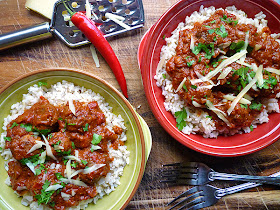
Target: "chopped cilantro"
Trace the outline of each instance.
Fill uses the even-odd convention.
[[[38,205],[43,204],[48,204],[50,202],[52,194],[55,192],[54,190],[50,191],[46,191],[46,190],[50,185],[51,182],[48,180],[47,179],[42,187],[41,192],[41,194],[36,194],[35,197],[37,199]]]
[[[216,34],[222,36],[220,37],[224,38],[228,36],[228,32],[226,30],[224,25],[222,23],[220,27],[221,28],[216,28],[215,31]]]
[[[230,48],[231,50],[235,50],[236,52],[240,52],[242,49],[245,43],[244,41],[240,41],[236,43],[236,42],[231,43]]]
[[[209,35],[210,34],[213,34],[215,31],[215,29],[212,29],[208,30]]]
[[[54,207],[55,206],[55,202],[53,201],[48,204],[52,207]]]
[[[61,173],[55,173],[56,178],[59,180],[63,178],[64,178]]]
[[[163,35],[163,40],[165,40],[166,35]]]
[[[210,115],[206,116],[206,118],[208,118],[212,119],[212,116],[208,116]]]
[[[13,122],[12,126],[8,129],[12,129],[12,128],[17,126],[19,125],[15,122]]]
[[[213,39],[215,42],[217,39],[216,35]]]
[[[246,80],[248,71],[249,71],[249,67],[242,67],[238,69],[233,73],[236,74],[243,80]]]
[[[72,148],[75,149],[76,148],[74,142],[71,142]]]
[[[246,104],[240,104],[240,107],[246,109],[248,108],[248,105]]]
[[[269,76],[269,79],[264,79],[264,83],[263,84],[260,88],[269,89],[270,87],[273,88],[277,83],[277,79],[275,77]],[[258,86],[259,88],[259,85]]]
[[[95,145],[99,144],[102,138],[102,136],[97,134],[93,134],[93,137],[91,142],[94,146]]]
[[[253,125],[250,125],[250,131],[253,131]]]
[[[165,80],[166,79],[166,75],[164,74],[162,74],[162,76]]]
[[[188,91],[188,90],[185,84],[184,83],[183,88],[187,93]]]
[[[20,124],[20,127],[25,129],[27,132],[31,132],[33,129],[32,130],[32,125],[30,124]]]
[[[63,121],[63,118],[59,117],[58,120]]]
[[[78,162],[72,162],[70,165],[74,168],[76,168],[78,164]]]
[[[197,86],[195,85],[191,85],[191,88],[196,89],[197,89]]]
[[[187,66],[190,67],[192,66],[195,61],[193,60],[189,62],[187,62]]]
[[[182,111],[179,111],[175,112],[176,120],[176,124],[177,122],[176,126],[181,132],[182,130],[186,125],[186,121],[183,119],[187,118],[187,113],[185,109],[184,107]]]
[[[222,18],[220,18],[220,19],[225,22],[229,24],[234,23],[234,26],[236,26],[238,22],[237,20],[233,20],[232,18],[227,18],[226,14],[225,16],[224,14]]]
[[[214,43],[211,43],[207,45],[206,44],[198,43],[198,45],[193,48],[195,49],[192,49],[192,52],[196,55],[201,52],[202,49],[206,54],[205,57],[207,59],[211,59],[211,58],[214,54]]]
[[[81,163],[85,165],[88,163],[86,160],[81,160]]]
[[[87,123],[86,123],[84,128],[83,126],[83,130],[84,132],[88,131],[89,124]]]
[[[202,57],[200,55],[198,62],[199,64],[201,61]]]
[[[216,20],[214,20],[209,23],[213,23],[212,24],[216,22]]]
[[[186,59],[190,58],[192,56],[187,56]]]
[[[19,161],[24,165],[26,165],[26,163],[30,162],[35,166],[37,166],[39,163],[39,156],[41,155],[38,154],[34,155],[28,158],[24,158]]]
[[[192,96],[191,98],[192,102],[194,100],[194,96]]]
[[[47,82],[40,82],[42,81],[38,82],[38,86],[40,87],[43,86],[47,86]]]
[[[202,25],[207,28],[211,28],[211,26],[206,25]]]
[[[256,103],[258,102],[253,101],[249,107],[250,109],[254,110],[255,109],[259,111],[262,109],[262,104],[260,103]]]
[[[4,137],[4,140],[7,141],[11,141],[11,137]]]
[[[76,125],[76,123],[68,123],[68,125],[72,126]]]
[[[41,163],[39,167],[35,169],[35,175],[37,175],[41,174],[42,170],[45,170],[45,174],[46,172],[47,171],[45,166]]]

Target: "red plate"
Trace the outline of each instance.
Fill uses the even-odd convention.
[[[245,11],[248,17],[252,17],[261,11],[265,14],[268,21],[268,25],[273,33],[280,33],[280,7],[276,2],[267,0],[257,0],[253,1],[247,0],[226,0],[181,0],[170,8],[144,36],[140,43],[138,51],[138,61],[141,71],[143,83],[147,99],[151,109],[155,117],[163,127],[171,136],[184,145],[190,148],[203,153],[216,156],[239,156],[255,152],[264,148],[278,140],[280,133],[280,114],[274,113],[269,116],[269,122],[260,125],[249,134],[237,134],[233,136],[227,137],[220,136],[216,139],[208,139],[204,138],[200,135],[185,135],[176,128],[176,122],[171,113],[166,111],[163,104],[164,100],[161,88],[157,87],[154,77],[158,63],[160,59],[160,52],[162,47],[165,43],[163,36],[170,37],[172,32],[180,22],[184,22],[185,17],[191,15],[194,11],[198,11],[201,5],[205,7],[213,6],[216,8],[225,8],[229,6],[235,5],[237,9]]]

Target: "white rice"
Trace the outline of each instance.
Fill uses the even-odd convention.
[[[106,117],[106,127],[111,131],[113,131],[113,126],[118,126],[122,128],[124,132],[118,137],[122,141],[126,141],[127,138],[125,133],[126,129],[123,118],[119,114],[118,116],[112,113],[112,109],[100,94],[97,94],[91,90],[80,86],[76,86],[72,83],[65,81],[54,84],[48,89],[44,86],[35,85],[28,88],[28,93],[23,95],[22,101],[12,105],[10,113],[11,114],[4,119],[3,129],[4,131],[1,135],[0,140],[1,154],[5,161],[5,169],[8,170],[8,162],[14,159],[10,150],[11,149],[5,149],[5,142],[4,138],[6,135],[7,126],[11,121],[15,119],[27,109],[32,108],[30,107],[39,101],[40,96],[42,96],[49,100],[50,103],[56,106],[60,105],[64,105],[70,100],[77,100],[81,102],[87,102],[96,101]],[[68,208],[74,210],[82,209],[86,208],[88,204],[92,202],[95,203],[104,196],[109,194],[116,189],[116,188],[120,183],[120,177],[122,176],[124,168],[129,162],[129,152],[126,146],[119,146],[118,150],[113,150],[108,144],[109,153],[113,160],[110,164],[110,170],[106,177],[100,179],[96,185],[97,195],[92,199],[81,201],[79,206]],[[30,206],[30,209],[50,209],[46,206],[42,205],[38,206],[37,201],[33,201],[33,196],[25,195],[22,200],[22,204],[26,206]],[[8,177],[6,184],[10,185],[10,181]]]
[[[201,133],[206,138],[215,138],[222,133],[225,135],[232,135],[236,133],[248,133],[251,131],[249,127],[243,128],[240,130],[231,130],[217,131],[214,121],[211,119],[206,117],[209,113],[199,111],[191,107],[186,106],[184,102],[180,98],[173,88],[171,79],[166,71],[166,64],[169,59],[176,54],[176,48],[178,43],[180,31],[186,29],[192,29],[195,22],[203,22],[216,12],[215,7],[204,8],[202,4],[199,10],[186,17],[184,22],[179,23],[176,29],[172,33],[171,37],[165,38],[166,44],[162,47],[160,57],[160,62],[158,66],[156,74],[154,78],[156,81],[156,85],[162,89],[162,94],[165,98],[164,106],[166,110],[171,112],[176,119],[175,112],[183,110],[184,107],[187,112],[188,116],[185,120],[187,124],[182,130],[183,133],[188,134],[192,134]],[[261,12],[256,14],[255,18],[248,18],[245,12],[237,10],[235,6],[230,6],[225,9],[226,11],[235,15],[238,19],[238,23],[251,24],[257,27],[258,32],[262,31],[263,28],[267,26],[267,20],[263,19],[267,16]],[[261,114],[254,120],[252,125],[254,129],[259,124],[268,122],[268,113],[275,112],[279,112],[278,99],[271,100],[269,99],[262,102],[265,108]],[[280,36],[279,34],[272,34],[272,36],[280,43],[278,39]],[[276,95],[279,99],[280,96]]]

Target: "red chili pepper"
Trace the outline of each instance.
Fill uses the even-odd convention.
[[[125,97],[128,98],[127,89],[126,79],[125,79],[123,71],[118,59],[108,41],[104,37],[102,32],[98,29],[93,21],[86,17],[86,15],[81,12],[74,12],[69,9],[66,5],[64,1],[62,2],[65,6],[71,17],[71,20],[75,26],[81,30],[81,31],[96,48],[101,54],[108,64],[113,72],[116,78]]]

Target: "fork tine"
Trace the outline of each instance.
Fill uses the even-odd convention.
[[[193,206],[188,208],[188,210],[196,210],[210,206],[211,205],[206,204],[206,202],[201,202],[203,203],[199,203]]]
[[[193,194],[194,193],[198,191],[198,187],[194,187],[184,192],[175,198],[170,202],[167,204],[165,205],[167,206],[173,203],[177,200],[187,195]]]
[[[177,203],[168,210],[170,210],[182,204],[187,202],[188,203],[183,206],[183,207],[190,206],[188,205],[193,205],[193,203],[195,203],[200,202],[201,198],[202,197],[199,198],[200,195],[201,197],[201,193],[202,192],[197,192],[189,196]]]
[[[200,198],[195,199],[190,202],[187,203],[178,209],[179,210],[181,210],[185,208],[187,208],[189,209],[188,210],[193,207],[194,205],[199,204],[205,201],[204,200],[202,197],[198,197]],[[189,208],[187,207],[191,207]]]

